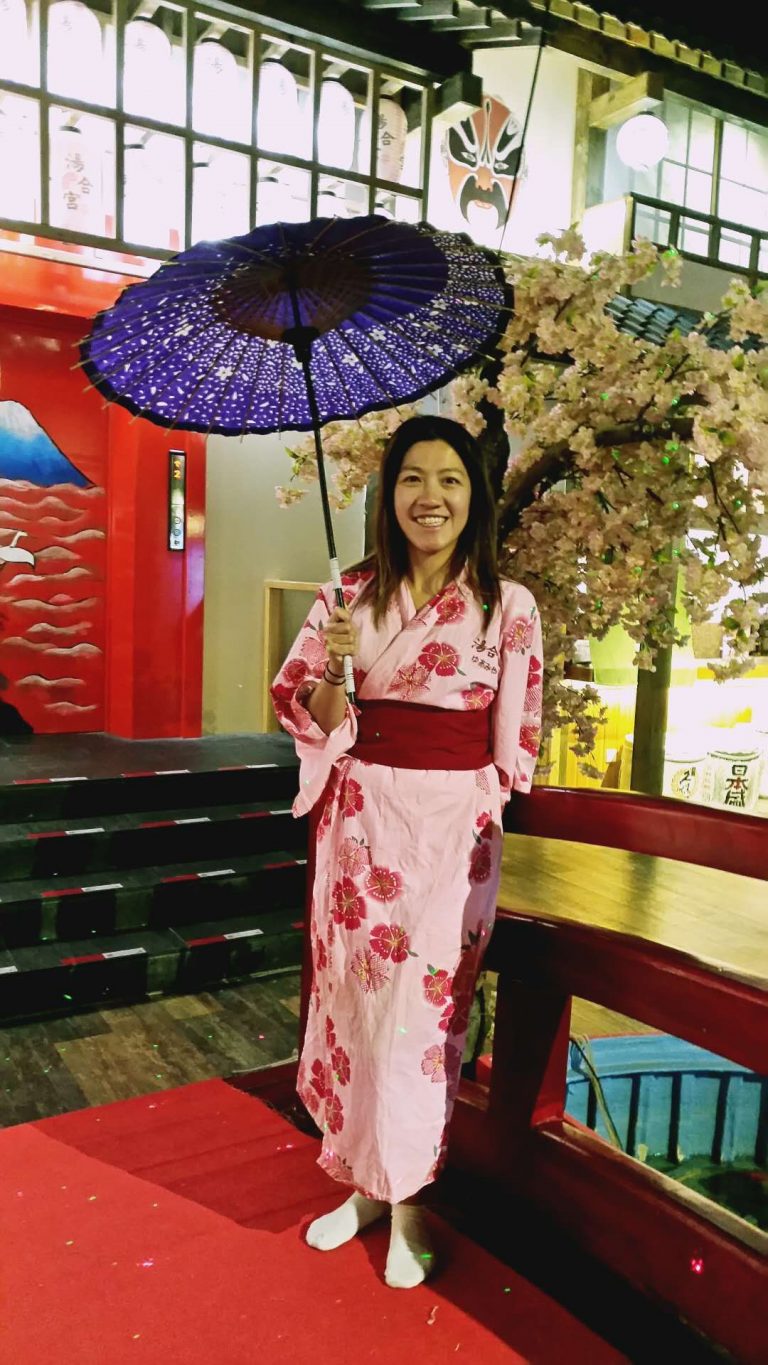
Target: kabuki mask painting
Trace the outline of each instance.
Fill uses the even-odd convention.
[[[506,219],[514,182],[521,169],[521,128],[516,117],[504,103],[494,97],[485,96],[480,109],[448,130],[444,147],[452,196],[468,226],[500,231]]]

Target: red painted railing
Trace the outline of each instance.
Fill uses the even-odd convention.
[[[768,983],[643,939],[582,924],[500,911],[484,965],[499,975],[490,1089],[463,1081],[452,1125],[448,1160],[452,1168],[489,1183],[500,1201],[505,1192],[537,1213],[585,1254],[604,1263],[651,1298],[662,1301],[743,1363],[768,1359],[764,1306],[768,1289],[768,1236],[705,1198],[627,1156],[564,1115],[571,997],[582,997],[731,1058],[763,1075],[768,1071]],[[508,827],[525,833],[624,848],[766,878],[767,824],[761,820],[691,808],[675,802],[632,796],[539,789],[511,809]],[[758,904],[765,888],[755,883]]]
[[[504,827],[511,832],[592,844],[673,859],[768,880],[768,822],[764,818],[734,813],[666,798],[643,797],[630,793],[604,790],[537,787],[528,795],[513,794],[505,812]]]

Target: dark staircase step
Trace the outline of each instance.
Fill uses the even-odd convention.
[[[158,771],[129,770],[109,776],[91,778],[74,774],[58,777],[18,777],[5,780],[0,786],[0,819],[4,824],[65,819],[67,823],[84,817],[118,815],[140,810],[158,811],[259,801],[292,800],[297,790],[297,769],[295,759],[289,763],[287,754],[282,764],[274,761],[232,765],[208,771],[181,769]]]
[[[84,875],[0,883],[0,944],[10,949],[83,938],[90,934],[108,935],[146,928],[161,930],[179,925],[252,913],[256,907],[272,910],[303,903],[306,881],[306,858],[296,848],[192,863],[112,870]]]
[[[125,869],[263,852],[272,847],[305,847],[307,835],[304,821],[293,820],[290,800],[273,799],[268,801],[144,811],[95,817],[74,819],[62,825],[62,820],[0,825],[0,882],[95,872],[119,867]]]
[[[186,924],[164,930],[146,929],[114,935],[102,934],[68,943],[44,943],[0,952],[0,1019],[28,1018],[51,1013],[68,1013],[80,1008],[134,1002],[153,996],[200,990],[255,975],[295,969],[302,959],[302,911],[293,906],[269,914],[232,917],[201,924]]]

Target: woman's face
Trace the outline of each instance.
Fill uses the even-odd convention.
[[[450,557],[468,520],[471,496],[471,481],[461,458],[449,444],[441,439],[416,442],[406,453],[394,490],[394,508],[397,521],[411,548],[423,555],[443,554]]]

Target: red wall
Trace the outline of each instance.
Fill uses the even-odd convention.
[[[205,438],[166,430],[104,403],[76,367],[78,345],[94,312],[109,305],[128,282],[126,277],[63,263],[5,254],[0,250],[0,402],[17,402],[29,411],[66,458],[93,483],[93,489],[56,490],[57,506],[50,504],[51,489],[0,485],[0,528],[27,530],[20,544],[37,553],[70,527],[52,523],[51,513],[89,532],[66,545],[83,549],[77,573],[40,591],[44,573],[59,566],[46,554],[37,560],[31,579],[39,609],[15,603],[31,601],[26,581],[7,588],[10,578],[26,578],[25,566],[0,565],[0,642],[0,669],[12,684],[4,695],[38,731],[102,729],[125,737],[190,736],[200,734],[202,699],[203,600],[205,497]],[[187,452],[187,549],[181,553],[167,550],[168,453],[172,447]],[[49,627],[67,622],[74,614],[79,634],[56,635]],[[89,643],[90,649],[58,652],[58,643],[79,641]],[[54,653],[29,647],[44,640],[55,646]],[[28,498],[30,507],[20,510],[19,491]],[[51,698],[67,700],[52,710]]]

